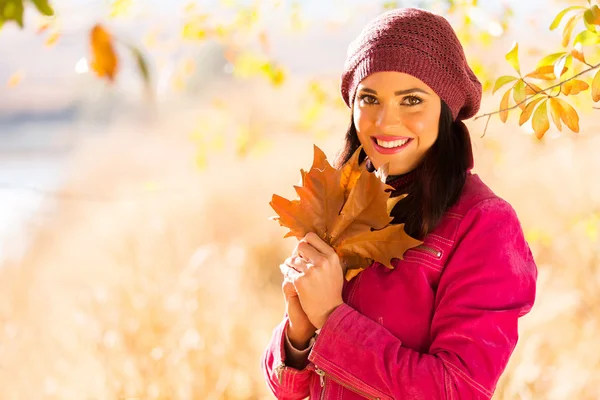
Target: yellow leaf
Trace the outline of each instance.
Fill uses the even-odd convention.
[[[568,12],[579,9],[579,10],[583,10],[586,8],[582,6],[572,6],[565,9],[560,12],[559,13],[552,22],[549,28],[551,30],[553,30],[559,26],[562,19]]]
[[[594,102],[596,102],[600,101],[600,70],[598,70],[593,80],[592,85],[592,98]]]
[[[550,65],[554,65],[557,59],[564,55],[566,53],[564,52],[557,52],[559,53],[554,53],[547,56],[538,62],[537,67],[540,67]]]
[[[574,47],[571,51],[571,55],[581,62],[584,63],[586,63],[585,57],[583,53],[575,48]]]
[[[583,15],[582,13],[578,13],[570,18],[565,27],[563,31],[563,35],[562,44],[563,47],[567,47],[569,45],[572,33],[577,23],[581,19]]]
[[[529,77],[533,79],[548,80],[552,80],[556,79],[556,75],[554,73],[555,66],[550,65],[548,66],[543,66],[539,67],[533,72],[526,75],[525,77]],[[569,69],[565,67],[560,74],[562,75]]]
[[[538,139],[542,138],[549,128],[549,123],[547,109],[547,101],[543,101],[540,105],[535,111],[533,117],[532,126]]]
[[[538,98],[531,101],[522,112],[519,121],[519,125],[522,126],[531,116],[534,110],[536,105],[542,100],[545,98],[543,97],[538,97]]]
[[[513,97],[515,101],[515,104],[519,105],[519,107],[523,110],[524,110],[526,106],[524,102],[525,98],[526,98],[525,83],[523,80],[519,80],[513,89]]]
[[[113,82],[118,68],[118,58],[113,47],[112,36],[101,26],[98,24],[91,29],[90,40],[92,55],[90,66],[96,73],[100,77],[106,77]]]
[[[510,51],[506,54],[505,58],[514,69],[520,74],[520,70],[518,52],[518,44],[516,41]]]
[[[60,37],[60,32],[56,31],[54,31],[46,38],[45,42],[45,46],[47,47],[51,47],[55,45]]]
[[[562,107],[561,109],[560,103],[557,102],[555,98],[550,98],[549,103],[550,101],[550,112],[554,123],[559,131],[562,131],[562,127],[561,118],[560,116],[562,112]]]
[[[561,89],[564,95],[576,95],[580,93],[580,92],[588,89],[590,85],[583,81],[575,79],[572,80],[568,81],[561,85]]]
[[[496,80],[492,93],[493,94],[503,86],[508,83],[509,83],[518,79],[517,77],[511,76],[501,76]]]
[[[575,109],[568,103],[559,98],[555,98],[556,101],[559,102],[561,111],[560,115],[562,120],[573,132],[578,133],[579,131],[579,117]]]
[[[111,4],[109,16],[113,18],[123,16],[127,16],[131,11],[133,4],[133,0],[114,0]]]
[[[7,82],[7,87],[12,88],[13,88],[21,84],[21,83],[25,77],[25,73],[24,70],[18,70],[10,76]]]
[[[512,88],[511,88],[504,94],[500,104],[500,111],[499,115],[501,120],[505,123],[507,120],[508,114],[509,112],[508,107],[510,95]]]
[[[574,41],[574,45],[580,44],[584,46],[590,46],[595,45],[600,43],[600,35],[597,33],[587,30],[580,32],[576,37]]]

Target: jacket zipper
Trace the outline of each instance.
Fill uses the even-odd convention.
[[[420,245],[415,248],[415,250],[420,251],[422,251],[431,255],[437,258],[440,258],[442,254],[442,251],[438,250],[426,245]]]
[[[278,379],[279,384],[281,385],[282,383],[282,373],[286,366],[283,362],[275,367],[275,372]]]
[[[351,387],[344,383],[331,376],[326,374],[326,372],[320,369],[315,365],[315,371],[320,377],[320,383],[322,388],[320,398],[322,400],[324,399],[325,389],[325,376],[337,383],[343,387],[360,395],[366,398],[373,400],[380,400],[380,397],[374,397],[358,389]]]

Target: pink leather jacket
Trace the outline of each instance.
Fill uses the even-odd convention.
[[[307,366],[302,371],[285,365],[285,330],[289,321],[287,314],[274,330],[272,338],[262,357],[262,367],[268,386],[278,399],[364,399],[490,399],[518,340],[518,319],[529,312],[535,300],[537,269],[515,211],[507,202],[498,197],[475,175],[469,174],[458,202],[447,211],[438,226],[425,238],[422,246],[405,252],[403,260],[393,259],[395,269],[391,270],[376,262],[349,282],[345,281],[342,294],[345,303],[335,309],[322,328],[309,354]]]

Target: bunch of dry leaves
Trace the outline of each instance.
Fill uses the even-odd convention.
[[[301,169],[301,186],[293,186],[299,197],[289,200],[274,194],[270,205],[278,215],[270,218],[290,230],[283,238],[293,236],[300,240],[309,232],[315,232],[336,251],[345,270],[345,278],[349,281],[374,261],[379,262],[392,270],[391,258],[401,258],[405,251],[422,243],[408,235],[404,230],[404,224],[390,224],[393,219],[390,215],[391,211],[405,195],[390,197],[393,187],[386,183],[389,167],[387,163],[383,165],[373,173],[369,172],[364,161],[359,165],[359,156],[362,146],[357,149],[352,156],[341,168],[337,169],[330,165],[323,151],[315,145],[313,165],[308,172]]]

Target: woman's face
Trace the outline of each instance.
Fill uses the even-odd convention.
[[[417,78],[407,74],[393,71],[373,73],[361,81],[357,88],[353,109],[354,122],[361,145],[376,169],[389,161],[389,175],[404,174],[416,168],[423,158],[426,152],[436,141],[438,134],[438,127],[441,110],[441,100],[430,87]]]

